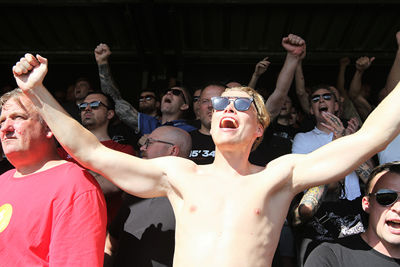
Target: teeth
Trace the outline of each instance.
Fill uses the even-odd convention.
[[[227,117],[222,119],[220,124],[221,128],[237,128],[238,126],[237,122],[232,118]]]

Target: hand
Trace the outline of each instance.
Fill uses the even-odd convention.
[[[373,61],[374,61],[375,57],[367,58],[369,57],[363,56],[365,57],[360,57],[356,62],[356,69],[359,71],[364,71],[368,68],[369,68]]]
[[[359,128],[359,121],[355,118],[354,117],[352,118],[348,121],[348,125],[346,129],[345,130],[345,135],[349,135],[355,133]]]
[[[107,44],[103,44],[101,43],[95,48],[94,52],[97,64],[100,65],[106,64],[108,63],[108,59],[112,52]]]
[[[139,148],[140,147],[144,145],[149,135],[150,134],[145,134],[141,137],[140,138],[137,143],[138,143]]]
[[[18,86],[21,89],[25,92],[43,84],[43,80],[47,73],[48,67],[48,63],[47,59],[38,55],[35,57],[31,54],[28,53],[23,57],[13,66],[12,70]]]
[[[268,62],[268,57],[265,57],[265,58],[257,63],[255,68],[254,75],[257,76],[261,76],[267,69],[270,64],[269,60]]]
[[[334,136],[332,140],[338,139],[346,134],[345,129],[340,119],[331,113],[329,112],[322,112],[322,115],[325,120],[326,121],[321,123],[321,124],[328,129],[333,132]]]
[[[345,67],[349,65],[350,63],[350,58],[348,57],[344,57],[340,59],[339,62],[340,66]]]
[[[300,57],[305,51],[306,46],[305,42],[302,38],[298,36],[293,34],[289,34],[288,36],[283,38],[282,41],[282,45],[289,54]]]

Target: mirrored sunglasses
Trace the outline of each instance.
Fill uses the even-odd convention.
[[[211,99],[213,108],[218,111],[224,110],[230,103],[230,102],[234,102],[234,106],[237,111],[247,111],[250,107],[251,103],[253,102],[253,98],[239,97],[235,98],[221,97],[212,97]]]
[[[153,99],[155,99],[155,97],[151,95],[146,95],[148,96],[140,96],[139,98],[139,102],[150,101]]]
[[[367,195],[370,196],[374,196],[378,204],[379,204],[382,206],[390,206],[392,205],[398,200],[399,196],[399,192],[389,189],[381,189],[376,192],[377,193],[371,193]]]
[[[108,110],[108,106],[103,103],[100,101],[93,101],[89,103],[87,102],[83,102],[80,104],[78,104],[78,107],[80,111],[84,111],[88,106],[92,109],[98,109],[101,105],[107,108]]]
[[[311,99],[312,102],[315,103],[319,101],[321,97],[325,100],[329,101],[330,100],[332,99],[332,94],[330,93],[326,93],[321,95],[317,94],[312,96]]]

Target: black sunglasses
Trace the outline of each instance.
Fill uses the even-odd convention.
[[[89,103],[87,102],[83,102],[80,104],[78,104],[78,107],[80,111],[84,111],[88,106],[92,109],[98,109],[101,105],[107,108],[108,109],[109,107],[100,101],[93,101]]]
[[[398,200],[399,196],[399,192],[389,189],[381,189],[376,192],[377,193],[371,193],[367,195],[370,196],[375,196],[377,203],[383,206],[390,206],[392,205]]]
[[[147,95],[145,96],[140,96],[139,98],[139,102],[150,101],[153,99],[155,99],[155,97],[151,95]]]
[[[193,103],[197,102],[198,100],[199,102],[200,96],[194,96],[193,99]]]
[[[329,100],[328,101],[332,99],[332,94],[330,93],[324,93],[326,94],[319,95],[317,94],[312,96],[311,99],[312,102],[315,103],[319,101],[321,97],[325,100]]]
[[[170,88],[172,89],[167,89],[165,92],[166,95],[169,91],[170,92],[174,95],[177,96],[182,96],[183,99],[185,104],[187,104],[186,101],[183,91],[182,91],[178,89],[174,89]]]
[[[219,97],[212,97],[211,99],[213,108],[218,111],[222,111],[223,110],[233,101],[235,109],[238,111],[247,111],[250,107],[251,103],[253,102],[253,98],[241,97],[233,98],[223,97],[217,96]]]

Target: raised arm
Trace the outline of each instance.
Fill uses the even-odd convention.
[[[138,125],[138,111],[128,102],[122,99],[120,92],[113,79],[111,73],[108,61],[109,56],[111,55],[111,51],[107,44],[100,44],[95,48],[94,52],[99,71],[100,83],[102,92],[111,96],[115,103],[115,111],[118,116],[126,125],[135,130],[135,132],[139,132]]]
[[[355,169],[389,144],[400,132],[400,105],[397,104],[400,100],[400,82],[396,87],[378,106],[370,115],[365,122],[360,130],[353,134],[338,139],[306,155],[289,155],[285,160],[292,163],[291,182],[295,192],[299,192],[307,188],[318,185],[331,183],[340,179]],[[326,120],[330,119],[327,114],[323,114]]]
[[[267,100],[266,103],[266,107],[270,115],[272,121],[276,116],[278,116],[289,90],[294,76],[295,71],[301,56],[305,51],[305,41],[300,37],[289,33],[288,37],[282,38],[282,45],[285,49],[287,51],[287,55],[284,64],[280,73],[277,80],[276,88]]]
[[[256,65],[255,70],[249,83],[248,86],[254,89],[256,88],[256,85],[259,78],[267,69],[270,64],[269,60],[268,62],[268,57],[265,57],[263,60],[259,61]]]
[[[306,114],[310,114],[310,109],[309,96],[306,90],[305,83],[305,81],[302,66],[302,62],[306,55],[306,50],[304,50],[304,53],[300,56],[300,60],[296,68],[295,75],[295,83],[296,93],[299,101],[303,110]]]
[[[362,78],[364,71],[370,67],[375,58],[374,57],[370,58],[366,57],[360,57],[356,62],[356,70],[350,85],[349,94],[350,99],[353,101],[362,119],[365,119],[372,110],[372,106],[370,104],[362,95]]]
[[[127,192],[133,194],[143,197],[163,196],[167,194],[169,186],[166,176],[159,162],[151,160],[145,160],[120,152],[108,148],[102,145],[97,138],[66,113],[63,109],[47,90],[43,85],[43,80],[47,72],[47,59],[37,55],[36,58],[30,54],[26,54],[13,68],[14,76],[18,85],[34,104],[58,141],[62,144],[66,151],[85,167],[94,171],[102,175]]]
[[[396,33],[396,37],[398,48],[394,61],[388,76],[387,79],[385,87],[381,92],[382,96],[383,97],[384,97],[389,93],[390,93],[400,80],[400,31]]]
[[[345,74],[347,66],[350,64],[350,60],[348,57],[344,57],[339,60],[339,70],[337,80],[337,84],[336,88],[338,89],[340,93],[343,97],[347,97],[347,93],[345,89]]]

